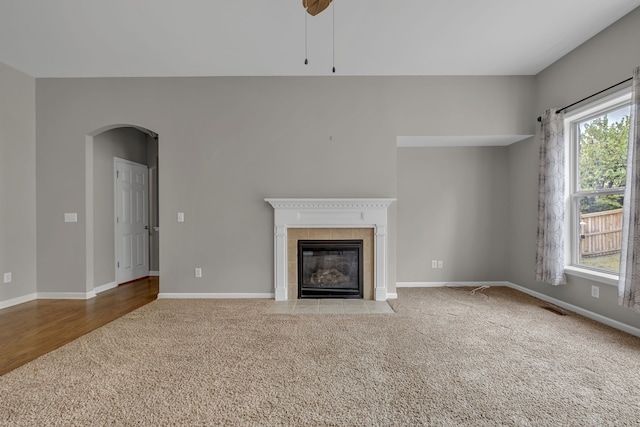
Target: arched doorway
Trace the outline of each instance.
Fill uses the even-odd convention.
[[[144,214],[148,217],[146,222],[148,237],[145,243],[144,249],[148,262],[146,275],[159,276],[158,172],[158,134],[146,128],[134,125],[118,124],[97,129],[86,136],[86,209],[87,213],[86,236],[86,274],[87,292],[99,293],[123,283],[123,276],[118,269],[124,267],[116,249],[120,249],[117,239],[117,220],[116,205],[118,182],[115,160],[138,165],[144,169],[147,177],[146,181],[148,200],[144,208]]]

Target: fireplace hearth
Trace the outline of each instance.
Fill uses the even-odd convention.
[[[298,240],[298,298],[363,298],[363,240]]]

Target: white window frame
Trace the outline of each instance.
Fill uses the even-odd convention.
[[[565,273],[571,275],[606,284],[617,286],[619,274],[579,264],[580,238],[580,230],[578,209],[578,199],[585,194],[578,191],[578,142],[577,123],[597,117],[609,111],[623,107],[631,103],[631,88],[626,88],[582,107],[565,114],[564,122],[565,138],[565,240]],[[605,195],[618,192],[609,190],[602,190],[597,193]]]

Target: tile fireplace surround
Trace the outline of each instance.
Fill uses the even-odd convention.
[[[395,199],[388,198],[324,199],[314,199],[310,198],[300,199],[288,198],[282,199],[268,198],[264,200],[274,207],[274,267],[275,301],[284,301],[288,300],[288,247],[287,236],[289,228],[372,228],[374,233],[374,299],[380,301],[385,301],[387,297],[387,209]]]

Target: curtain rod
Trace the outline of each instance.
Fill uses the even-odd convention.
[[[575,102],[560,109],[556,110],[556,114],[561,112],[571,107],[591,98],[618,86],[630,81],[634,78],[632,77],[629,78],[624,80],[611,86],[604,89]],[[540,115],[537,119],[538,122],[541,122],[542,118]]]

